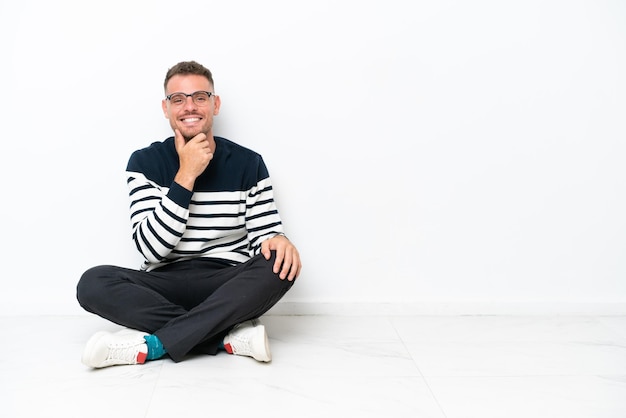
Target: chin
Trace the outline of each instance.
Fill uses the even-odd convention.
[[[179,128],[179,130],[186,141],[188,141],[190,140],[200,133],[202,131],[197,130],[197,131],[182,130],[184,129]]]

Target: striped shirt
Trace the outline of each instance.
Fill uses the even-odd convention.
[[[221,137],[215,137],[216,147],[213,158],[206,169],[197,179],[192,192],[173,182],[179,167],[178,155],[175,149],[174,138],[170,137],[162,142],[155,142],[148,147],[134,152],[130,158],[126,170],[130,201],[130,215],[134,242],[145,260],[140,269],[150,271],[169,263],[200,257],[222,260],[232,265],[245,262],[260,252],[260,242],[279,234],[283,234],[283,226],[273,198],[273,191],[268,171],[261,156],[255,152]]]

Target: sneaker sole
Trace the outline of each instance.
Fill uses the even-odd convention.
[[[262,333],[264,341],[263,342],[265,350],[263,354],[260,356],[254,358],[258,361],[265,362],[270,362],[271,360],[271,354],[270,350],[268,337],[264,325],[256,325],[255,328]]]

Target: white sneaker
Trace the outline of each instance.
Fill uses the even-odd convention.
[[[264,326],[257,319],[244,322],[235,326],[224,339],[224,345],[227,352],[238,355],[253,357],[256,361],[267,362],[271,361],[271,356],[268,338]]]
[[[125,329],[115,333],[102,331],[95,334],[90,338],[86,345],[82,355],[82,362],[87,366],[94,368],[101,368],[116,365],[124,365],[141,364],[145,362],[148,350],[146,342],[143,337],[149,334],[143,332]]]

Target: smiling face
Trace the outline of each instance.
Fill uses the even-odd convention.
[[[186,100],[180,105],[175,104],[166,99],[162,100],[162,107],[165,117],[168,119],[173,130],[178,129],[187,141],[200,133],[205,133],[208,138],[213,138],[212,128],[213,126],[213,117],[219,114],[220,100],[219,96],[212,95],[206,104],[197,105],[191,97],[186,97]],[[204,91],[213,92],[213,86],[207,78],[201,75],[191,74],[179,74],[170,78],[167,84],[165,92],[166,96],[176,93],[184,93],[188,95],[198,91]]]

